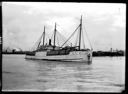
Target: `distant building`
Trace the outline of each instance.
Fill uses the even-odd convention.
[[[13,54],[16,50],[14,49],[12,50]]]
[[[6,52],[12,52],[12,49],[8,47],[6,50]]]
[[[113,50],[114,49],[110,48],[110,52],[113,52]]]

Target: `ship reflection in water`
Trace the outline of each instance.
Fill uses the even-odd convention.
[[[24,59],[24,55],[3,55],[2,78],[2,90],[13,90],[17,91],[19,90],[24,91],[22,90],[33,91],[42,91],[69,92],[120,92],[125,89],[125,58],[123,57],[94,57],[92,63],[88,64],[87,63],[61,62],[50,61],[32,60],[26,60]]]

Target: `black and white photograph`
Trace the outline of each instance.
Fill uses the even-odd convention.
[[[3,1],[2,4],[2,62],[2,91],[9,91],[46,92],[116,92],[120,93],[125,91],[125,87],[126,81],[125,77],[126,69],[125,70],[126,63],[125,59],[126,53],[126,3],[100,3],[78,2],[15,2],[8,2]]]

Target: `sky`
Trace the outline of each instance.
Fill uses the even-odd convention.
[[[74,3],[50,2],[2,2],[2,24],[3,44],[3,48],[8,48],[6,47],[15,48],[20,48],[24,50],[28,50],[33,47],[41,35],[43,31],[45,26],[47,34],[49,37],[53,35],[52,34],[54,30],[55,22],[57,23],[57,29],[66,39],[70,36],[80,23],[80,18],[82,14],[82,18],[83,32],[87,32],[88,36],[92,46],[93,50],[97,51],[98,50],[103,50],[107,51],[111,49],[110,48],[122,50],[125,50],[126,26],[126,4],[122,3],[78,3],[72,2]],[[88,47],[89,43],[88,41],[85,41],[85,46]],[[84,33],[85,38],[87,38],[86,33]]]

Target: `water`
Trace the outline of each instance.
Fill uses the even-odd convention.
[[[92,64],[81,63],[69,62],[62,62],[34,60],[26,60],[24,59],[25,55],[3,55],[2,70],[2,90],[3,90],[26,91],[53,91],[58,92],[56,91],[63,92],[120,92],[125,89],[125,57],[93,57],[93,61]]]

